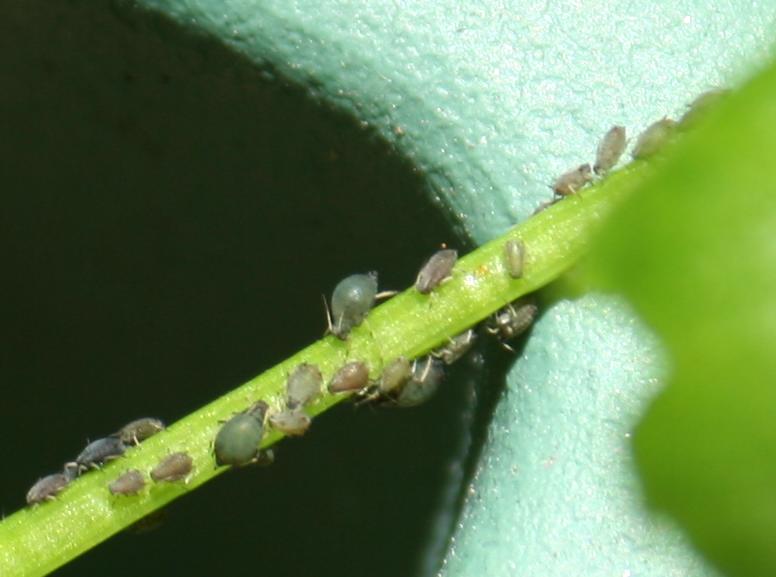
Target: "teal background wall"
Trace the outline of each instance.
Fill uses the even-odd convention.
[[[172,421],[320,336],[323,325],[319,296],[352,271],[379,269],[384,287],[406,287],[423,258],[440,243],[481,243],[530,214],[549,195],[548,182],[569,167],[592,158],[598,137],[615,122],[635,132],[665,114],[676,114],[701,90],[741,80],[768,55],[776,6],[755,2],[682,2],[653,6],[623,1],[537,2],[106,2],[9,0],[0,27],[0,172],[3,176],[0,249],[4,264],[1,370],[3,462],[12,463],[0,486],[5,514],[21,506],[27,486],[77,453],[87,437],[106,434],[132,418],[151,413]],[[659,575],[712,574],[665,522],[644,516],[626,442],[640,409],[658,385],[663,364],[652,340],[619,301],[593,295],[574,301],[547,300],[545,311],[499,396],[511,359],[498,351],[485,351],[485,367],[462,367],[431,406],[404,413],[338,410],[317,422],[310,436],[282,447],[275,467],[226,476],[172,506],[167,525],[151,535],[119,536],[60,571],[61,575],[125,573],[270,569],[276,575],[385,575],[432,574],[443,553],[462,477],[476,472],[443,575],[537,575]],[[496,398],[501,399],[484,445],[484,427]],[[477,467],[463,457],[470,446],[483,457]]]

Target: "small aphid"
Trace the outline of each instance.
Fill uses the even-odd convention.
[[[359,361],[355,361],[346,364],[339,369],[332,378],[328,386],[329,393],[338,393],[356,391],[362,389],[368,385],[369,377],[369,369],[365,363]]]
[[[389,396],[398,391],[408,382],[412,375],[412,367],[408,360],[404,357],[400,356],[387,365],[383,370],[383,372],[378,382],[378,391],[381,396]]]
[[[162,460],[150,473],[151,478],[156,482],[173,482],[185,479],[191,472],[193,468],[193,460],[186,452],[177,452],[169,455]]]
[[[427,260],[420,270],[417,276],[415,287],[420,294],[428,294],[431,292],[444,281],[450,277],[453,268],[457,260],[457,251],[453,249],[443,249],[438,251]]]
[[[626,131],[625,126],[615,125],[606,133],[600,142],[597,151],[596,160],[593,169],[595,173],[601,175],[607,172],[616,165],[625,150],[627,142]]]
[[[486,329],[490,333],[496,335],[503,341],[511,339],[525,332],[532,324],[536,317],[538,312],[538,308],[535,303],[519,299],[496,312]]]
[[[562,196],[566,196],[574,194],[588,183],[592,181],[592,174],[590,164],[583,164],[561,175],[555,182],[552,187],[555,194]]]
[[[311,424],[311,418],[300,409],[292,410],[287,409],[278,413],[271,414],[269,418],[270,424],[276,429],[286,435],[293,436],[299,436],[304,434],[309,428]]]
[[[683,129],[693,126],[704,116],[722,100],[729,95],[730,91],[726,89],[719,88],[706,91],[693,100],[688,107],[687,111],[680,119],[679,124]]]
[[[26,496],[26,500],[29,505],[40,503],[47,500],[53,500],[57,494],[66,488],[70,481],[64,473],[57,473],[46,476],[40,479],[31,487]]]
[[[321,373],[316,365],[308,363],[300,363],[288,377],[286,387],[287,398],[286,403],[287,408],[292,410],[306,405],[313,401],[321,393],[322,377]]]
[[[430,399],[436,391],[441,383],[444,376],[444,365],[430,356],[423,361],[422,359],[414,361],[412,368],[412,375],[410,379],[402,388],[395,400],[397,406],[402,407],[410,407],[419,405]]]
[[[373,272],[366,274],[355,274],[344,279],[336,286],[332,295],[331,306],[331,315],[328,330],[340,339],[346,339],[351,330],[362,323],[369,311],[374,305],[377,294],[377,273]]]
[[[114,436],[118,437],[126,446],[132,444],[137,445],[141,442],[161,431],[165,428],[164,424],[161,420],[153,418],[142,418],[133,421],[121,428]]]
[[[668,142],[675,133],[677,124],[675,120],[666,117],[652,124],[640,134],[632,151],[631,154],[634,159],[643,159],[654,155]]]
[[[145,480],[143,475],[138,469],[130,469],[116,479],[107,486],[112,495],[135,495],[141,491],[145,486]]]
[[[447,344],[431,352],[434,357],[438,358],[448,365],[452,364],[468,352],[474,344],[476,340],[476,333],[472,328],[462,333],[449,339]]]
[[[118,458],[125,452],[126,446],[119,438],[111,436],[105,438],[99,439],[88,444],[84,450],[78,455],[75,461],[80,472],[91,468],[97,468],[107,461]]]
[[[267,403],[259,402],[247,411],[234,416],[222,426],[216,436],[214,443],[215,458],[217,465],[228,465],[239,466],[248,464],[256,460],[259,452],[259,445],[263,436],[264,428],[264,417],[268,408]]]
[[[504,245],[504,254],[507,270],[511,277],[515,279],[522,278],[525,259],[525,245],[521,240],[515,239],[509,239]]]

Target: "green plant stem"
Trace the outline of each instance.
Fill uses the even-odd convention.
[[[44,575],[178,497],[190,492],[228,469],[215,467],[211,443],[222,422],[261,398],[277,409],[283,402],[286,375],[302,361],[318,364],[326,381],[348,359],[365,360],[374,376],[378,376],[384,363],[402,355],[414,359],[485,318],[518,297],[541,288],[575,264],[585,252],[594,229],[615,204],[644,178],[644,165],[636,162],[599,183],[546,209],[508,233],[460,259],[451,280],[426,297],[412,288],[378,306],[361,326],[353,330],[347,342],[327,336],[231,392],[192,413],[103,468],[77,479],[53,501],[21,510],[0,522],[0,572],[4,577]],[[112,496],[106,486],[128,468],[149,472],[166,454],[184,450],[192,456],[195,468],[187,483],[157,484],[150,482],[139,496]],[[526,263],[523,278],[514,281],[506,272],[502,244],[511,237],[522,240],[526,247]],[[315,416],[346,398],[325,393],[308,411]],[[281,435],[271,429],[262,442],[265,448],[279,440]]]

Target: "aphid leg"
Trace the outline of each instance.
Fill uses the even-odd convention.
[[[387,291],[383,291],[379,292],[375,295],[375,299],[378,300],[382,300],[390,298],[400,293],[396,290],[389,290]]]
[[[322,293],[322,299],[324,307],[326,317],[327,327],[324,335],[333,334],[333,327],[331,314],[326,297]]]

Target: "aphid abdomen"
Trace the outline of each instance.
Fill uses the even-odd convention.
[[[374,304],[377,293],[377,274],[373,272],[366,274],[355,274],[344,279],[336,286],[332,295],[331,306],[331,321],[330,332],[341,339],[345,339],[351,330],[362,322]]]
[[[193,460],[186,452],[177,452],[169,455],[162,460],[150,473],[151,478],[156,482],[173,482],[185,479],[191,472],[193,468]]]
[[[256,458],[263,435],[263,415],[261,421],[248,413],[242,413],[233,417],[223,425],[217,434],[214,443],[215,458],[217,465],[228,465],[239,466],[248,464]]]
[[[143,475],[138,469],[130,469],[110,483],[108,488],[112,495],[135,495],[141,491],[145,486],[145,480]]]
[[[596,160],[593,168],[595,173],[601,175],[607,172],[616,165],[625,150],[627,142],[626,131],[625,126],[615,125],[604,136],[599,145],[597,151]]]
[[[444,249],[438,251],[427,260],[420,270],[417,276],[415,286],[418,292],[422,294],[428,294],[431,292],[445,280],[451,276],[452,270],[457,260],[457,251],[453,249]]]
[[[56,495],[66,488],[70,481],[68,477],[62,473],[56,473],[39,479],[29,490],[26,496],[26,500],[28,504],[35,504],[40,503],[46,500],[53,500]]]
[[[366,364],[358,361],[354,361],[346,364],[339,369],[332,378],[328,385],[328,391],[331,393],[337,393],[357,391],[367,386],[369,381],[369,370]]]
[[[517,239],[510,239],[504,243],[504,256],[507,270],[510,276],[515,279],[522,278],[525,260],[525,246],[523,242]]]

